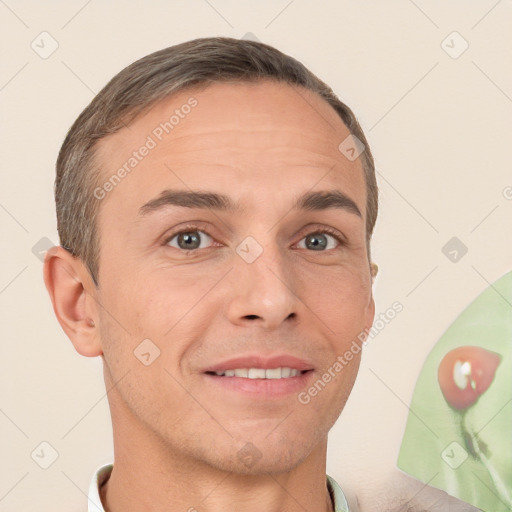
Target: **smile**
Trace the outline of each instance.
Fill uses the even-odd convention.
[[[226,371],[207,372],[207,373],[219,376],[232,377],[239,377],[251,379],[280,379],[294,377],[306,372],[300,370],[288,367],[280,367],[272,369],[256,368],[244,368],[225,370]]]

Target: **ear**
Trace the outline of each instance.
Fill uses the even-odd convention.
[[[365,327],[368,331],[372,327],[375,315],[375,302],[373,296],[373,291],[372,289],[369,306],[368,304],[366,319],[365,323]],[[370,266],[371,273],[372,285],[373,285],[376,276],[378,272],[378,266],[376,263],[372,262]]]
[[[365,323],[365,328],[368,332],[370,330],[373,325],[375,314],[375,302],[373,296],[373,292],[370,298],[370,302],[367,309]]]
[[[44,263],[44,281],[52,302],[54,311],[58,321],[68,337],[69,337],[78,353],[90,357],[97,356],[102,354],[100,339],[98,332],[99,321],[96,297],[96,288],[90,274],[81,260],[62,247],[54,247],[47,251]]]
[[[372,262],[370,266],[371,267],[372,285],[374,281],[379,269],[378,265],[374,262]]]

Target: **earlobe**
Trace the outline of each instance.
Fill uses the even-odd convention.
[[[44,264],[44,281],[52,302],[55,314],[61,326],[72,342],[76,350],[82,355],[91,357],[103,354],[98,333],[98,320],[96,303],[94,299],[95,289],[88,272],[82,262],[63,247],[54,247],[47,252]]]

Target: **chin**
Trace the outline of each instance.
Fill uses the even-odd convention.
[[[260,458],[257,456],[253,459],[245,457],[239,457],[238,453],[235,459],[231,458],[224,460],[219,460],[214,464],[217,469],[240,475],[263,476],[270,474],[277,474],[290,472],[302,463],[310,453],[299,454],[279,453],[266,454],[262,453]]]
[[[218,468],[238,474],[249,475],[261,475],[285,473],[294,469],[306,460],[319,445],[319,439],[326,439],[327,435],[319,437],[319,433],[311,432],[310,435],[304,436],[304,432],[299,437],[296,431],[284,432],[280,435],[268,436],[268,431],[260,432],[253,436],[246,436],[233,442],[232,447],[227,449],[224,460],[217,460]],[[235,447],[235,452],[233,458],[233,447]]]

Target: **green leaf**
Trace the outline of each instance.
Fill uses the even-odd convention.
[[[489,287],[466,308],[441,337],[426,359],[415,388],[406,427],[399,454],[398,467],[419,480],[440,489],[485,511],[494,512],[511,511],[511,505],[504,494],[512,495],[512,272],[509,272]],[[454,409],[448,405],[439,387],[437,372],[439,364],[447,352],[458,347],[467,345],[481,347],[500,354],[502,358],[492,383],[473,406],[462,412]],[[501,480],[502,488],[497,485],[497,480]],[[492,466],[490,471],[486,464]]]

